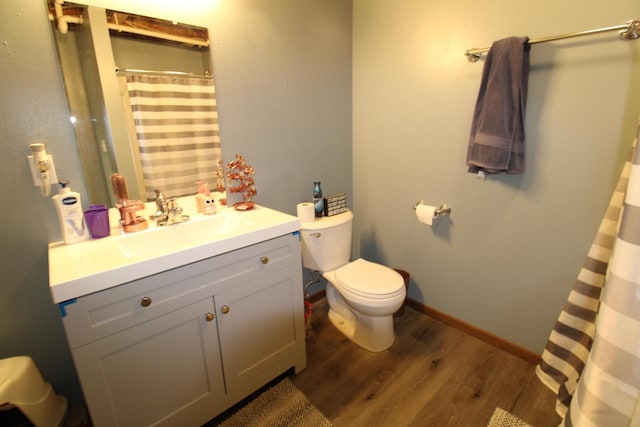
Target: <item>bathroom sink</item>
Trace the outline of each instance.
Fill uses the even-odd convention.
[[[140,256],[149,256],[153,254],[162,254],[169,248],[192,247],[205,245],[226,235],[235,235],[256,225],[243,216],[230,212],[207,217],[201,220],[194,220],[157,228],[153,228],[140,232],[122,235],[116,239],[116,244],[125,256],[129,258]]]
[[[216,215],[207,215],[186,211],[191,219],[185,222],[159,227],[151,220],[148,229],[125,234],[120,230],[116,220],[111,219],[112,227],[111,236],[99,239],[92,239],[69,245],[59,242],[49,243],[49,285],[54,303],[59,303],[134,280],[284,235],[300,231],[300,222],[296,217],[258,205],[253,209],[243,212],[223,207]],[[144,214],[148,216],[155,211],[155,205],[150,205]],[[114,218],[119,218],[118,212],[113,210]]]

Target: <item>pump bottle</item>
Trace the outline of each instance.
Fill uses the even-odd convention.
[[[314,181],[313,198],[314,207],[315,213],[315,217],[322,217],[324,214],[324,202],[323,195],[321,187],[321,181]]]
[[[61,187],[58,194],[54,195],[52,199],[56,208],[59,220],[61,230],[61,234],[65,244],[70,244],[79,242],[88,239],[90,235],[84,217],[81,201],[80,194],[70,190],[68,181],[59,181]]]

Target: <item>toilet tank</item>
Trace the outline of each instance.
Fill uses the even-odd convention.
[[[308,269],[323,272],[331,271],[348,263],[351,255],[352,229],[353,215],[351,211],[348,211],[334,216],[317,218],[312,222],[301,222],[302,249],[302,256],[303,266]]]

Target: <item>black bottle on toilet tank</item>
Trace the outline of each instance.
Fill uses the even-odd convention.
[[[324,204],[323,195],[321,187],[321,181],[315,181],[314,183],[313,196],[313,200],[315,212],[315,217],[322,217],[324,212]]]

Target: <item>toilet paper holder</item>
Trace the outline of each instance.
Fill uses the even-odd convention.
[[[434,215],[434,217],[437,217],[445,215],[450,215],[452,209],[451,208],[447,203],[443,203],[435,210]],[[419,206],[424,204],[423,200],[419,200],[413,207],[414,211]]]

